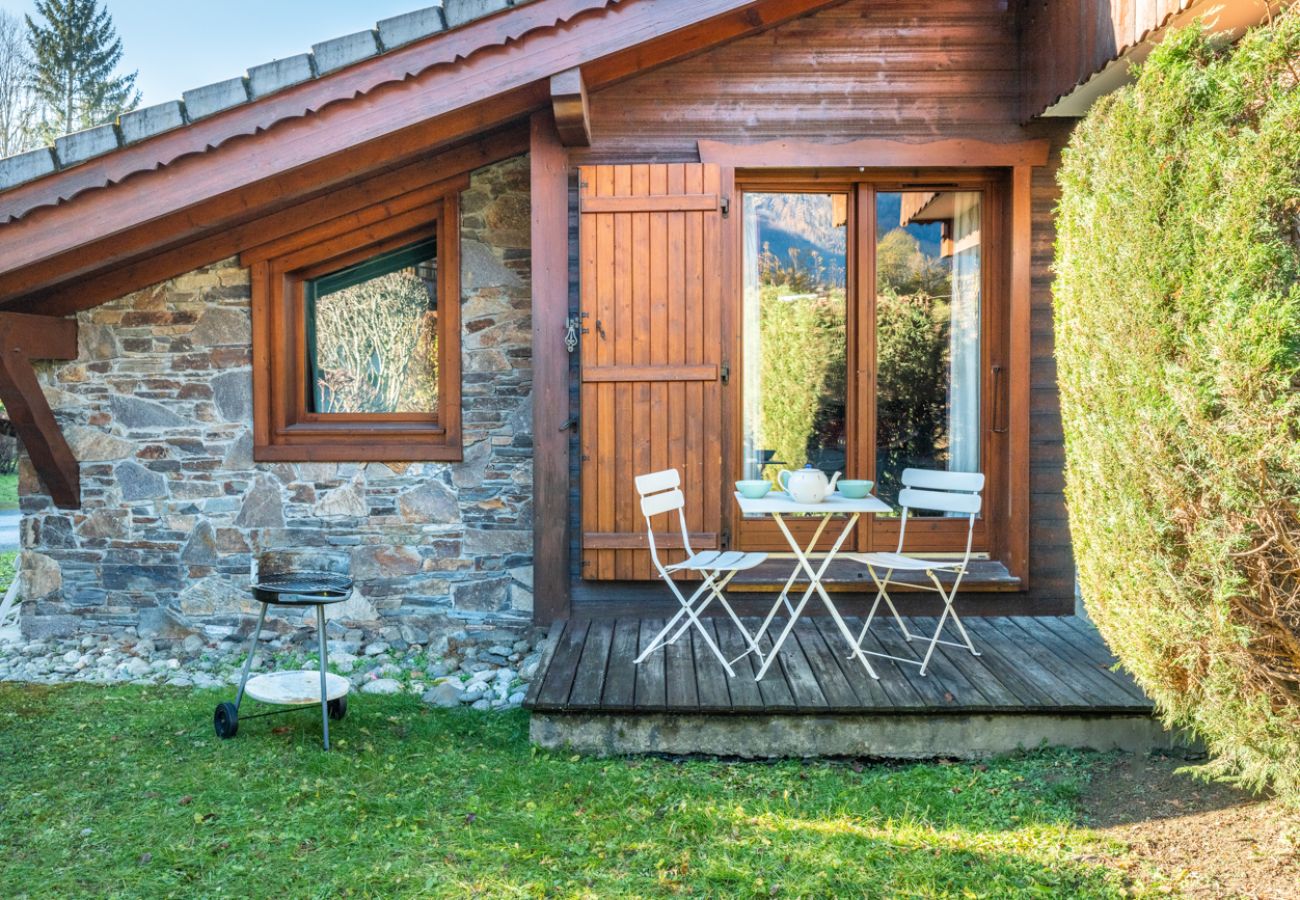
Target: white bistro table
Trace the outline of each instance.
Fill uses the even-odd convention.
[[[779,607],[784,603],[790,614],[789,619],[764,660],[756,681],[764,677],[812,596],[817,593],[856,657],[873,679],[879,677],[856,642],[853,635],[822,584],[822,577],[863,513],[890,513],[892,508],[873,495],[860,499],[845,498],[837,490],[821,503],[812,504],[795,502],[786,492],[773,491],[761,499],[744,498],[738,491],[734,495],[742,513],[748,515],[771,515],[794,553],[797,563],[784,588],[754,638],[755,644],[768,629]],[[843,529],[815,571],[809,558],[827,525],[836,515],[847,516]],[[789,515],[820,516],[821,521],[807,547],[802,547],[790,531],[784,517]],[[791,608],[788,596],[792,587],[800,578],[801,571],[807,577],[808,585],[798,605]]]

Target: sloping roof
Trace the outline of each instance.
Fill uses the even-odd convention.
[[[168,123],[165,112],[141,111],[162,120],[155,132],[130,116],[108,129],[96,156],[71,153],[72,140],[62,139],[63,165],[0,192],[0,308],[57,315],[83,309],[238,251],[250,229],[283,226],[311,213],[315,201],[406,166],[481,166],[503,151],[517,153],[527,148],[529,117],[552,106],[551,77],[579,67],[590,90],[822,8],[843,0],[447,0],[380,25],[366,42],[366,32],[318,44],[311,55],[252,68],[245,77],[189,92]]]
[[[69,168],[153,137],[280,92],[430,36],[454,29],[511,7],[522,6],[532,0],[439,0],[433,5],[377,22],[374,28],[315,43],[310,52],[251,66],[244,75],[186,90],[181,98],[126,113],[110,123],[58,137],[53,144],[0,159],[0,192]]]

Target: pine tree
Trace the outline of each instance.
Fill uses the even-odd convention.
[[[49,109],[45,127],[54,135],[76,131],[111,121],[120,113],[134,109],[141,98],[135,86],[136,72],[118,76],[115,71],[123,55],[123,47],[106,8],[100,9],[97,0],[36,0],[36,13],[45,21],[40,25],[27,15],[28,37],[34,58],[34,91]]]

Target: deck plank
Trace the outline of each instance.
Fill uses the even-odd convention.
[[[864,704],[831,653],[815,624],[806,618],[797,624],[792,638],[797,640],[821,691],[829,712],[850,712],[861,708]]]
[[[995,673],[983,661],[983,653],[977,657],[967,649],[937,644],[935,648],[935,659],[943,659],[945,670],[961,675],[963,692],[974,691],[989,708],[1005,710],[1022,709],[1024,705],[1020,698],[1003,685]],[[908,628],[918,635],[932,635],[939,626],[939,616],[910,616],[906,620]],[[918,642],[917,653],[924,654],[924,642]],[[951,640],[961,640],[961,634],[953,627],[954,636]],[[946,634],[939,636],[941,640],[949,640]]]
[[[1150,700],[1128,672],[1111,669],[1118,661],[1093,626],[1085,623],[1077,617],[1044,617],[1044,625],[1075,646],[1100,671],[1137,699],[1144,701]]]
[[[589,625],[589,621],[583,620],[577,621],[569,620],[560,635],[550,664],[546,671],[545,680],[538,697],[538,703],[550,707],[567,705],[576,670]]]
[[[591,620],[588,624],[588,631],[581,650],[567,704],[574,709],[599,709],[602,705],[604,687],[614,628],[614,622],[610,620]]]
[[[848,649],[842,636],[831,620],[825,617],[819,617],[810,621],[821,639],[826,651],[839,667],[864,707],[873,710],[890,710],[895,705],[880,680],[869,675],[858,660],[848,655]]]
[[[524,703],[525,708],[531,708],[535,704],[549,670],[551,661],[560,636],[567,624],[566,620],[561,619],[552,623],[547,635],[542,654],[533,680],[531,684]]]
[[[693,711],[698,709],[698,700],[693,642],[698,636],[694,625],[688,625],[687,630],[675,641],[666,647],[664,653],[667,706],[671,709],[678,710]]]
[[[1045,626],[1030,620],[1021,622],[1021,617],[1009,617],[1010,621],[1028,635],[1029,639],[1040,652],[1050,652],[1057,658],[1057,672],[1067,669],[1074,674],[1080,687],[1093,692],[1102,706],[1120,707],[1132,704],[1138,700],[1130,690],[1110,677],[1113,673],[1103,672],[1075,648]]]
[[[785,671],[778,659],[768,669],[762,680],[757,681],[765,710],[787,712],[797,710],[797,705],[790,687],[786,680]],[[775,620],[773,626],[757,641],[765,659],[771,656],[773,643],[772,633],[777,630],[779,620]],[[754,663],[754,671],[756,676],[762,664],[755,658]]]
[[[693,643],[698,706],[701,710],[714,711],[723,711],[731,708],[729,682],[736,679],[729,678],[722,665],[702,638],[696,633]],[[734,630],[734,625],[728,621],[722,622],[713,618],[702,619],[704,627],[721,650],[718,632],[719,627]]]
[[[667,708],[666,697],[665,658],[664,651],[662,647],[653,652],[636,667],[635,703],[638,710],[660,711]],[[665,625],[665,619],[642,619],[638,644],[638,654],[644,650]]]
[[[798,708],[805,711],[822,712],[827,710],[828,704],[812,668],[796,635],[797,627],[787,638],[778,655],[778,665],[783,668],[795,702]]]
[[[1045,707],[1087,709],[1092,704],[1072,686],[1072,679],[1063,680],[1026,651],[1026,639],[1022,632],[1009,626],[1005,620],[1000,618],[994,624],[969,617],[965,624],[982,653],[987,646],[989,653],[1001,660],[1003,668],[998,671],[1004,683],[1011,683],[1018,679],[1020,683],[1039,695],[1038,703]]]
[[[913,683],[913,667],[876,655],[867,655],[868,661],[880,677],[879,683],[889,696],[894,707],[922,710],[931,706],[931,698]],[[823,634],[833,651],[839,646],[847,657],[851,649],[833,622],[828,619],[822,625]],[[867,633],[862,644],[864,651],[872,651],[877,654],[887,652],[872,630]],[[855,637],[859,634],[863,620],[852,618],[845,621]],[[862,665],[855,657],[847,661],[857,665]]]
[[[602,707],[614,710],[631,710],[635,708],[636,667],[633,661],[638,653],[640,621],[634,618],[620,618],[615,622],[602,698]]]
[[[874,656],[868,657],[882,678],[872,680],[854,657],[830,617],[808,617],[799,623],[762,683],[753,679],[762,661],[754,654],[741,655],[748,644],[727,618],[705,618],[704,626],[737,670],[731,679],[693,627],[674,645],[651,654],[640,666],[632,661],[663,625],[663,619],[631,617],[564,621],[553,624],[525,705],[537,711],[770,715],[942,715],[962,712],[1020,714],[1092,714],[1100,711],[1149,716],[1152,704],[1126,674],[1107,670],[1112,658],[1104,644],[1077,622],[1064,619],[971,616],[963,620],[982,656],[976,657],[961,648],[938,646],[926,677],[919,675],[919,666]],[[881,620],[868,635],[865,649],[892,653],[919,661],[925,651],[924,638],[905,642],[892,621]],[[917,637],[931,633],[938,617],[911,617],[904,620]],[[785,624],[780,618],[760,643],[769,654],[773,637]],[[852,617],[845,622],[855,636],[862,621]],[[761,620],[748,616],[744,626],[755,632]]]
[[[720,649],[732,664],[735,676],[727,679],[727,688],[731,698],[731,709],[738,711],[762,711],[765,706],[759,687],[755,680],[758,662],[753,653],[741,655],[748,648],[744,639],[736,629],[728,623],[723,623],[715,632]],[[741,620],[751,633],[757,628],[758,620]],[[719,665],[719,671],[725,678],[725,673]]]

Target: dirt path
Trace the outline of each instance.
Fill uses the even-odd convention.
[[[1109,860],[1118,867],[1131,870],[1136,880],[1142,880],[1142,868],[1157,869],[1176,891],[1193,898],[1243,897],[1264,900],[1297,900],[1300,896],[1300,815],[1286,811],[1276,799],[1256,797],[1227,785],[1203,782],[1175,771],[1188,762],[1163,756],[1125,755],[1117,758],[1106,771],[1097,772],[1081,801],[1086,824],[1129,847],[1130,853]]]

